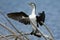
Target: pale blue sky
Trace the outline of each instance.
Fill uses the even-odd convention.
[[[8,13],[12,12],[23,11],[27,14],[29,15],[31,13],[31,9],[28,4],[28,3],[33,2],[35,3],[37,7],[36,12],[37,15],[39,11],[40,12],[45,11],[46,17],[45,23],[46,23],[53,32],[55,39],[56,40],[60,40],[60,30],[59,32],[60,28],[60,0],[0,0],[0,11],[4,12],[5,15]],[[32,30],[30,25],[26,25],[30,27],[26,27],[25,25],[11,19],[9,19],[13,22],[11,23],[14,23],[15,27],[16,25],[19,30],[20,30],[20,29],[24,31],[25,32],[26,31],[27,32],[31,32],[31,30]],[[4,22],[3,23],[7,22],[6,19],[2,19],[4,18],[1,14],[0,18],[0,22]],[[3,31],[5,30],[0,29]],[[7,25],[8,25],[8,24],[7,23]],[[27,30],[27,28],[28,28],[28,29]],[[31,36],[31,38],[32,38],[32,37]]]

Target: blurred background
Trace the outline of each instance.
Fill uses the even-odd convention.
[[[30,15],[32,10],[28,4],[28,3],[33,2],[35,3],[37,8],[36,9],[36,14],[37,16],[39,12],[45,11],[46,16],[45,21],[45,22],[52,32],[54,36],[54,39],[56,40],[60,40],[60,0],[0,0],[0,12],[2,12],[6,17],[8,13],[14,12],[18,12],[22,11],[29,15]],[[32,30],[32,29],[31,25],[25,25],[14,20],[8,18],[16,27],[19,31],[27,32],[31,32]],[[8,22],[4,17],[4,16],[0,14],[0,23],[4,23],[5,24],[15,31],[14,29]],[[7,30],[0,26],[0,34],[5,35],[7,35],[11,33],[7,31]],[[33,36],[30,35],[29,37],[28,35],[29,39],[33,40],[37,40],[38,38],[37,37]],[[42,31],[46,34],[49,33],[45,30],[44,30],[43,26],[41,26],[39,27],[41,31]],[[40,38],[38,39],[42,40],[42,38]]]

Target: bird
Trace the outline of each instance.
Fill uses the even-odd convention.
[[[37,32],[36,28],[31,24],[31,22],[37,27],[39,27],[39,23],[42,27],[43,23],[42,25],[41,21],[44,22],[45,20],[45,11],[40,12],[42,13],[37,13],[39,14],[37,17],[36,12],[36,4],[31,2],[30,4],[29,2],[30,7],[31,5],[32,11],[30,15],[28,15],[24,12],[23,11],[19,12],[12,12],[7,14],[8,17],[17,21],[22,23],[26,25],[32,25],[33,32],[32,30],[31,35]],[[36,37],[36,34],[35,35]]]

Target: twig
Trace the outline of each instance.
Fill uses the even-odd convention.
[[[0,24],[1,26],[6,29],[13,34],[14,34],[15,39],[17,37],[21,40],[23,40],[23,38],[20,34],[19,36],[12,30],[5,25],[1,23]]]
[[[2,35],[0,35],[0,39],[2,38],[6,38],[4,39],[8,40],[8,38]]]
[[[22,33],[20,32],[19,31],[11,22],[2,12],[0,12],[5,18],[12,26],[18,33]]]
[[[52,32],[50,30],[46,25],[47,24],[44,24],[41,20],[41,22],[50,34],[52,38],[52,40],[54,39]]]
[[[2,12],[0,12],[6,19],[12,26],[15,30],[23,36],[28,40],[29,40],[27,37],[22,34],[23,33],[19,31],[11,22]]]
[[[11,35],[7,35],[4,37],[10,37],[15,35],[12,34]]]
[[[6,24],[0,23],[1,26],[6,29],[13,34],[17,35],[16,34],[16,33],[5,25]]]

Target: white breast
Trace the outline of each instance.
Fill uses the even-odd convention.
[[[29,16],[30,20],[31,22],[32,20],[32,22],[37,28],[36,16],[37,15],[31,15]],[[36,30],[36,28],[32,25],[33,30]]]

